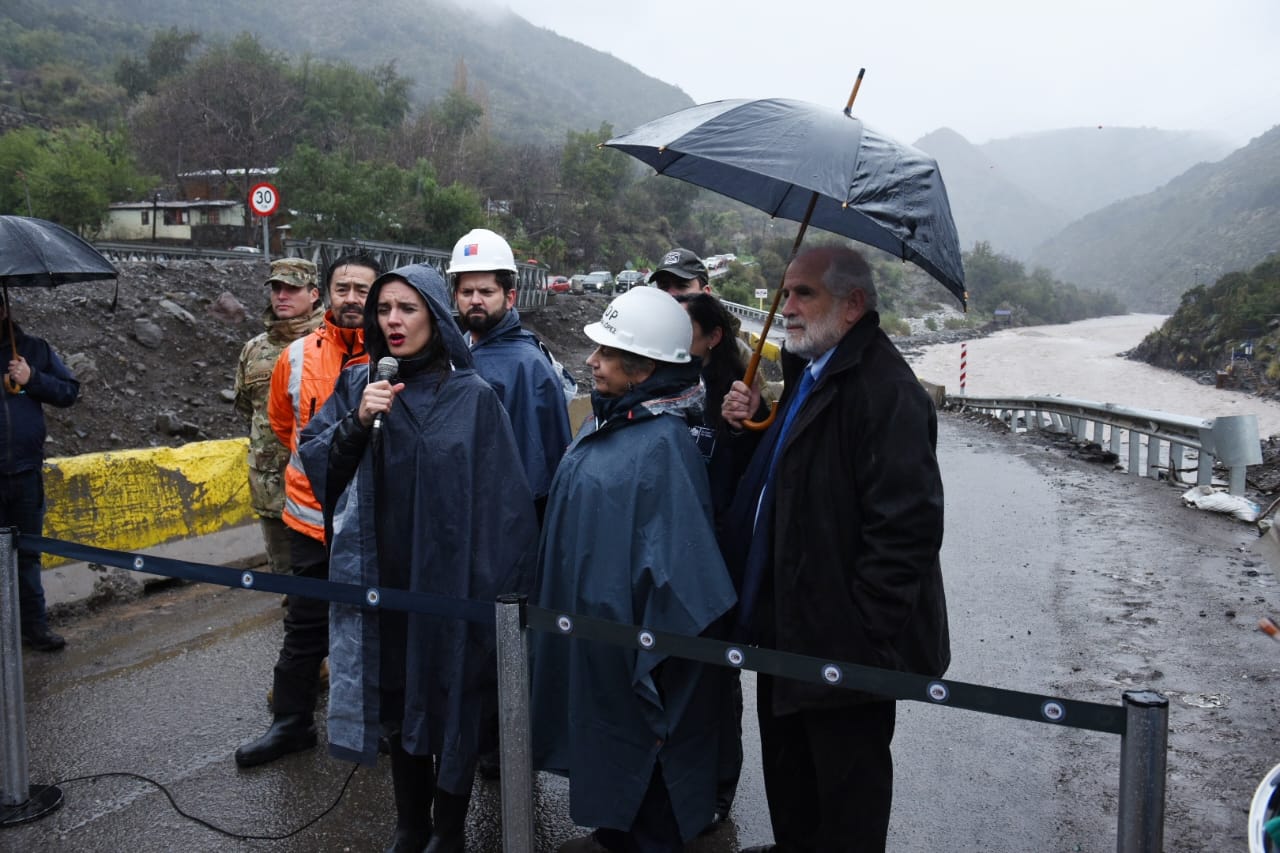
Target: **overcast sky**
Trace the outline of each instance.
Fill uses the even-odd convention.
[[[505,4],[528,21],[610,54],[684,91],[698,103],[729,98],[789,97],[843,108],[860,66],[867,70],[853,113],[888,135],[909,142],[939,127],[950,127],[974,143],[1048,129],[1097,125],[1211,130],[1240,146],[1280,121],[1280,0],[1082,0],[1048,3],[1037,0],[921,0],[899,3],[846,0],[649,0],[624,4],[609,0],[490,0]]]

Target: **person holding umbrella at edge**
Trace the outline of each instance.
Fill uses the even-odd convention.
[[[42,472],[46,431],[43,404],[69,408],[79,397],[79,383],[44,339],[25,334],[12,320],[8,287],[51,286],[116,278],[116,269],[98,250],[75,233],[54,222],[31,217],[0,215],[0,345],[8,355],[0,402],[3,436],[0,440],[0,526],[16,526],[21,533],[40,535],[43,531],[44,497]],[[41,651],[58,651],[66,645],[65,640],[48,628],[38,553],[18,551],[18,578],[21,633],[24,644]]]
[[[13,526],[23,533],[41,536],[43,529],[44,501],[43,468],[46,431],[43,404],[65,408],[73,405],[79,397],[79,383],[45,340],[25,333],[12,319],[7,289],[0,301],[0,347],[9,356],[0,406],[0,526]],[[41,576],[40,554],[23,550],[17,554],[22,643],[39,651],[58,651],[66,646],[65,639],[49,629]]]

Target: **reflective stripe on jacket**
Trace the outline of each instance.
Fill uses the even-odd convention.
[[[297,452],[299,434],[332,393],[343,367],[367,361],[363,343],[363,329],[336,326],[331,313],[326,311],[324,322],[311,333],[293,342],[281,353],[272,375],[268,406],[268,415],[272,429],[283,444],[290,449],[290,458],[285,474],[285,501],[282,518],[287,526],[319,541],[325,540],[322,509],[310,486]]]

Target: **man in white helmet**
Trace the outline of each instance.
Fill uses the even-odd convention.
[[[502,237],[487,229],[473,229],[455,244],[448,270],[460,322],[471,348],[476,371],[497,391],[513,427],[540,521],[556,467],[572,438],[563,389],[557,370],[537,338],[522,328],[516,304],[516,267],[512,250]]]
[[[471,347],[474,370],[494,388],[509,417],[540,525],[555,471],[572,438],[564,392],[558,368],[536,337],[522,328],[516,304],[516,265],[509,243],[489,229],[473,229],[455,244],[447,272],[452,286],[460,324]],[[484,779],[498,778],[497,719],[486,722],[478,769]]]

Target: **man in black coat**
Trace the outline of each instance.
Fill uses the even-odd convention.
[[[943,489],[936,457],[936,417],[931,400],[879,324],[876,293],[869,266],[857,251],[824,246],[799,255],[785,273],[781,313],[787,336],[783,363],[787,386],[776,419],[753,455],[725,524],[725,559],[740,583],[739,633],[762,647],[938,677],[950,663],[949,640],[939,556],[943,533]],[[891,743],[896,710],[894,701],[868,693],[760,675],[758,703],[765,780],[776,844],[757,849],[785,853],[884,851],[892,797]],[[739,381],[725,398],[722,414],[732,427],[755,411],[755,394]]]

